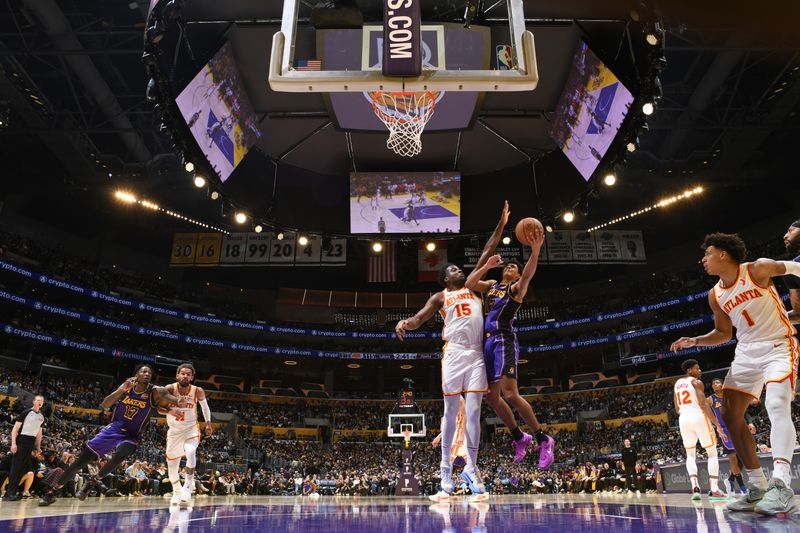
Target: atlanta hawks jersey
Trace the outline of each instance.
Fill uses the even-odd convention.
[[[453,291],[444,290],[444,305],[440,311],[445,323],[442,335],[443,339],[448,343],[477,349],[482,351],[483,341],[483,317],[481,301],[472,291],[466,288]]]
[[[786,310],[775,288],[771,283],[766,287],[759,286],[752,279],[749,273],[749,263],[740,264],[739,274],[735,283],[730,287],[724,287],[721,280],[712,288],[716,300],[721,309],[729,316],[736,331],[736,338],[739,343],[744,343],[781,340],[793,337],[796,331],[790,321]]]
[[[191,384],[186,394],[181,393],[179,384],[175,383],[173,387],[174,395],[186,402],[186,407],[182,408],[173,408],[172,410],[177,412],[177,416],[168,413],[166,416],[169,428],[177,428],[196,427],[198,422],[196,403],[197,387]]]
[[[700,406],[693,383],[694,378],[690,376],[686,376],[677,380],[674,387],[675,402],[681,416],[691,413],[697,413],[704,414]]]

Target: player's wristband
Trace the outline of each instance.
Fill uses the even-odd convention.
[[[787,275],[792,275],[800,277],[800,262],[792,261],[780,261],[785,267]]]

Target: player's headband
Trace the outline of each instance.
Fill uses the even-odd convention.
[[[798,219],[789,226],[792,227],[800,228],[800,219]]]

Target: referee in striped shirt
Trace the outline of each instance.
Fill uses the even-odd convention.
[[[22,498],[18,493],[18,487],[21,476],[30,463],[32,451],[41,452],[42,426],[46,420],[40,411],[44,403],[44,397],[39,395],[34,398],[32,407],[21,412],[16,418],[11,434],[11,452],[14,456],[12,460],[11,469],[9,476],[6,494],[3,498],[4,501],[17,501]]]

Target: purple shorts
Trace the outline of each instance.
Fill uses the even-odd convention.
[[[490,335],[485,341],[484,346],[484,356],[487,375],[487,379],[490,384],[498,382],[503,375],[516,379],[519,354],[519,347],[517,338],[515,334],[500,333]]]
[[[130,443],[138,446],[139,435],[122,426],[115,422],[113,422],[101,430],[94,438],[87,442],[86,446],[96,454],[100,459],[123,443]]]

